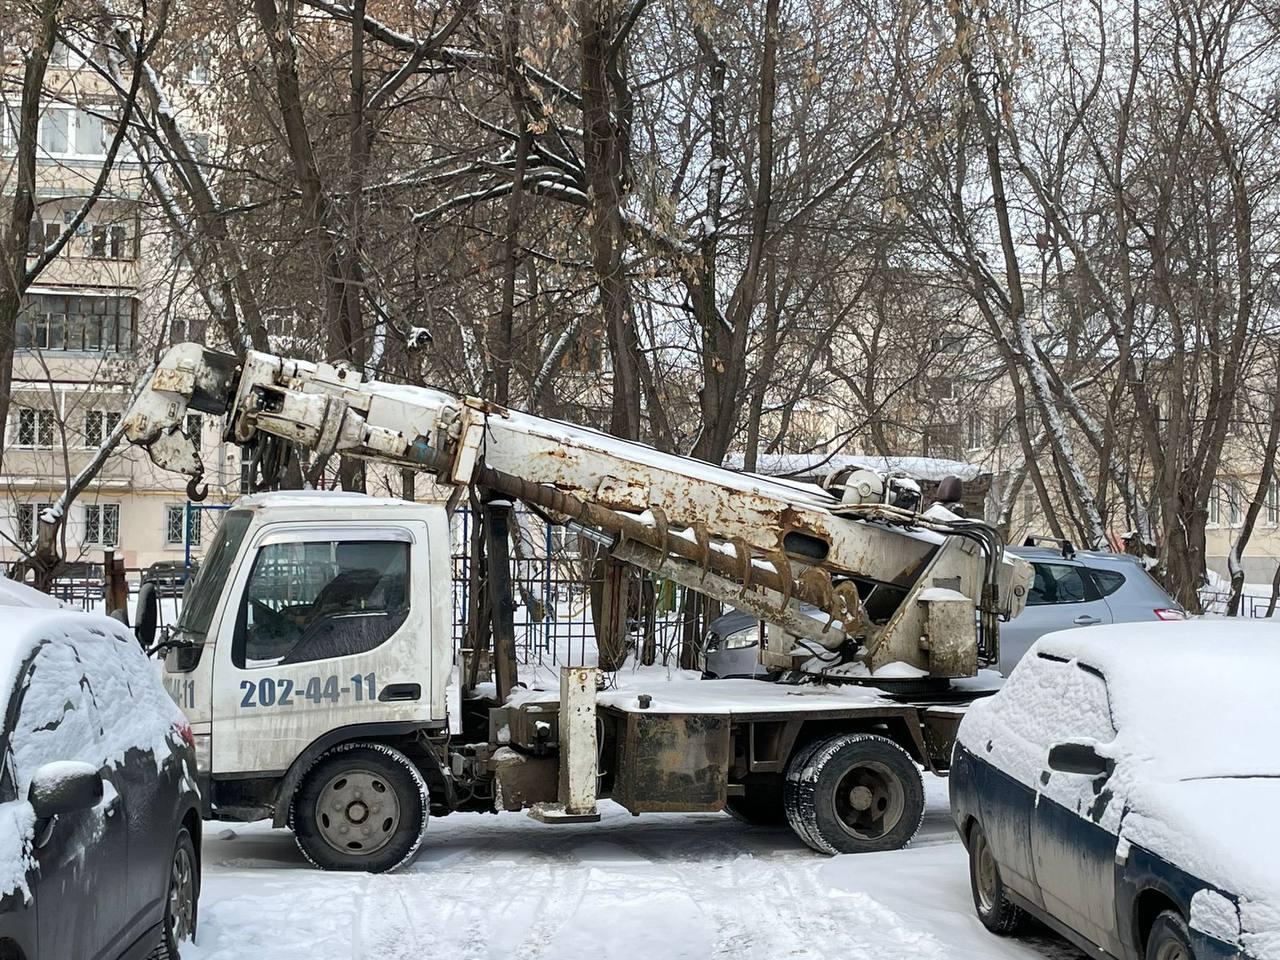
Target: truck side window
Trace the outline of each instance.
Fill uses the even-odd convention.
[[[392,541],[331,541],[269,544],[259,550],[240,605],[232,651],[233,663],[240,668],[305,662],[357,654],[376,648],[396,632],[408,616],[409,543]]]

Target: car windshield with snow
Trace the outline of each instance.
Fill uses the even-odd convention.
[[[1201,620],[1150,626],[1108,626],[1050,634],[1038,641],[995,696],[972,707],[961,725],[951,773],[951,810],[968,849],[974,902],[981,921],[995,933],[1012,933],[1029,913],[1097,956],[1167,960],[1241,957],[1269,960],[1280,957],[1280,766],[1280,703],[1273,681],[1280,667],[1280,629],[1270,625]]]
[[[115,620],[82,612],[22,605],[20,585],[9,584],[0,599],[7,630],[0,644],[0,954],[6,960],[104,960],[125,957],[178,957],[179,944],[193,935],[198,897],[200,824],[191,731],[129,629]]]

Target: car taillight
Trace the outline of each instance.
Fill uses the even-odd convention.
[[[1186,613],[1179,609],[1163,608],[1158,608],[1153,611],[1157,619],[1163,621],[1178,621],[1187,619]]]
[[[185,721],[174,723],[174,728],[184,742],[194,750],[196,747],[196,741],[190,724]]]

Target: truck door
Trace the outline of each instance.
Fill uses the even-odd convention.
[[[425,524],[405,521],[372,527],[340,524],[269,526],[254,540],[252,561],[239,569],[233,603],[219,629],[214,672],[212,770],[214,775],[283,775],[300,752],[324,734],[342,727],[430,719],[430,562]]]

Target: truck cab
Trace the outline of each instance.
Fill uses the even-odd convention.
[[[228,820],[273,816],[280,825],[289,813],[287,800],[310,764],[335,744],[356,740],[405,741],[426,733],[448,731],[448,678],[452,670],[449,528],[444,506],[334,492],[304,491],[254,495],[238,501],[224,515],[172,635],[164,663],[165,685],[192,722],[207,814]]]

